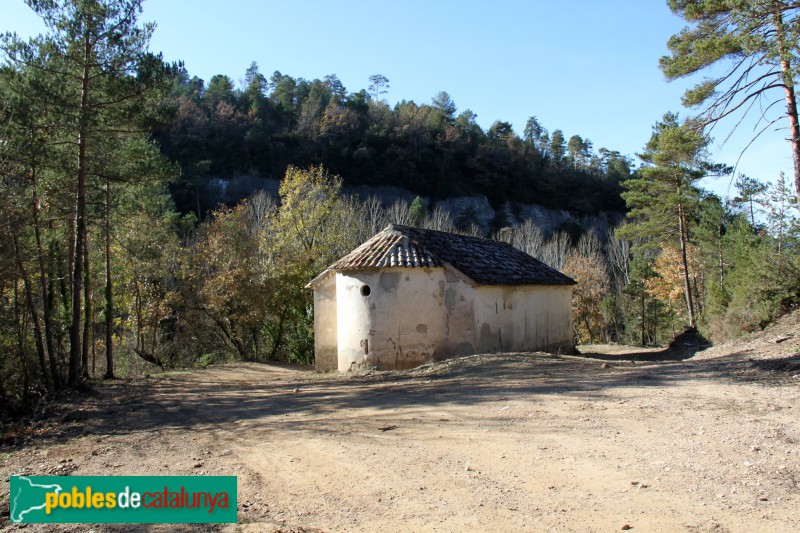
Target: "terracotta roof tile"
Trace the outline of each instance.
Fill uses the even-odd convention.
[[[398,225],[390,225],[325,270],[343,271],[370,268],[401,267],[419,268],[424,267],[438,267],[448,264],[479,284],[492,285],[519,285],[523,284],[556,285],[575,284],[574,280],[538,260],[506,243],[474,237]]]

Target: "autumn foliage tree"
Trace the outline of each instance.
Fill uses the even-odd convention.
[[[341,192],[342,177],[333,175],[320,166],[313,166],[305,169],[289,166],[280,187],[280,206],[276,213],[271,242],[261,243],[274,268],[277,295],[275,308],[279,314],[273,335],[275,354],[280,349],[287,351],[299,360],[308,360],[313,349],[313,301],[305,285],[327,266],[356,246],[360,214],[357,206],[346,201]]]
[[[318,166],[305,169],[290,167],[280,185],[280,205],[261,191],[233,208],[220,208],[194,232],[186,251],[187,259],[181,270],[182,300],[179,315],[179,336],[193,348],[185,356],[186,360],[218,361],[230,358],[257,361],[281,359],[309,363],[313,356],[313,301],[305,285],[330,263],[357,245],[364,219],[364,205],[351,201],[341,194],[341,179]]]
[[[603,299],[608,295],[609,285],[609,278],[605,268],[603,258],[598,254],[592,254],[588,256],[581,255],[578,251],[574,250],[567,255],[562,272],[578,282],[573,291],[573,301],[572,305],[573,321],[579,342],[583,343],[599,341],[606,323],[601,306]]]
[[[684,279],[685,281],[686,275],[683,269],[682,252],[674,246],[670,246],[663,249],[656,259],[653,266],[653,276],[643,280],[644,287],[650,296],[668,305],[669,309],[676,309],[681,316],[686,316],[686,307],[682,305],[686,300]],[[698,301],[702,292],[702,286],[698,276],[702,274],[702,265],[699,259],[699,253],[693,245],[687,245],[687,263],[690,274],[690,289],[693,294],[693,300]],[[681,308],[684,312],[680,313]]]

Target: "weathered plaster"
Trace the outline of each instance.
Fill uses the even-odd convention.
[[[343,371],[360,368],[397,369],[412,368],[426,362],[474,352],[475,340],[473,302],[474,292],[471,286],[457,276],[446,274],[443,268],[389,268],[341,272],[336,274],[338,309],[338,368]],[[363,285],[370,285],[370,296],[362,296]]]
[[[571,286],[476,286],[467,278],[450,267],[439,268],[410,268],[400,267],[337,272],[315,289],[315,332],[316,364],[318,370],[397,369],[411,368],[430,361],[483,352],[545,350],[565,353],[573,351],[573,337],[571,319]]]
[[[337,370],[338,366],[337,304],[335,279],[332,275],[317,287],[314,292],[314,328],[315,350],[315,368],[319,371]]]
[[[525,286],[483,286],[476,288],[476,329],[478,333],[477,344],[479,352],[516,351],[554,351],[564,353],[570,353],[574,350],[571,311],[572,286],[551,286],[527,285]]]

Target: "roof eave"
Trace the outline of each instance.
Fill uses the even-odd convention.
[[[320,274],[305,285],[305,288],[314,290],[325,282],[331,275],[335,274],[335,270],[328,268]]]

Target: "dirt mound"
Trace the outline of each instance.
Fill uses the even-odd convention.
[[[783,359],[797,355],[800,350],[800,309],[783,316],[762,330],[748,334],[738,339],[718,344],[698,353],[695,358],[703,359],[738,356],[756,360]]]

